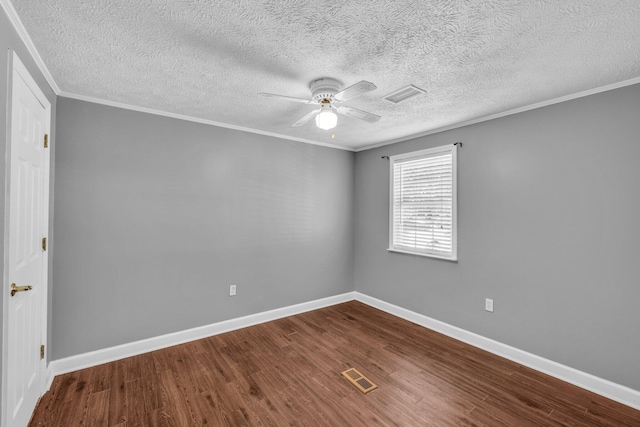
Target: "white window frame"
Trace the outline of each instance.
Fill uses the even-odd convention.
[[[388,251],[422,256],[453,261],[458,261],[457,252],[457,144],[448,144],[450,145],[441,146],[428,149],[410,152],[389,157],[389,178],[390,182],[389,213],[389,242]],[[394,246],[394,200],[395,196],[394,191],[394,169],[397,162],[413,159],[418,159],[442,153],[448,153],[449,151],[452,155],[452,250],[450,254],[444,254],[438,251],[430,251],[427,249],[413,249],[402,246],[398,247]]]

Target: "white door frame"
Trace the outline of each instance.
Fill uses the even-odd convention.
[[[11,147],[13,82],[17,72],[25,82],[45,109],[45,117],[44,130],[50,139],[51,119],[51,104],[15,52],[9,49],[8,54],[8,77],[7,106],[6,157],[5,188],[6,190],[4,204],[5,217],[4,224],[4,250],[2,286],[2,324],[3,328],[2,365],[2,398],[0,404],[0,426],[6,427],[8,414],[7,410],[8,338],[8,307],[10,280],[8,271],[9,263],[9,221],[10,211]],[[42,272],[43,276],[40,300],[42,344],[48,348],[47,310],[48,306],[48,274],[50,254],[50,247],[48,246]],[[46,199],[44,205],[42,225],[49,246],[49,200],[50,162],[50,147],[45,150],[44,169],[44,181],[43,194]],[[49,382],[47,372],[48,360],[46,350],[44,360],[41,366],[40,381],[40,395],[44,393]]]

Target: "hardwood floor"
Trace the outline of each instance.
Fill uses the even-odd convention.
[[[602,397],[354,301],[122,360],[56,377],[50,390],[41,400],[29,426],[107,426],[112,427],[157,426],[552,426],[640,426],[640,412]],[[365,396],[339,374],[352,366],[380,387]]]

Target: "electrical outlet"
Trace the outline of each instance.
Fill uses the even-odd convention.
[[[486,298],[485,301],[485,310],[489,312],[493,312],[494,310],[493,303],[493,299]]]
[[[236,294],[236,285],[230,285],[229,291],[229,295],[231,296],[235,296]]]

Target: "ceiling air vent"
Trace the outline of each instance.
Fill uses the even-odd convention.
[[[425,91],[412,85],[408,85],[397,90],[383,97],[382,99],[395,104],[398,104],[420,94],[427,93]]]

